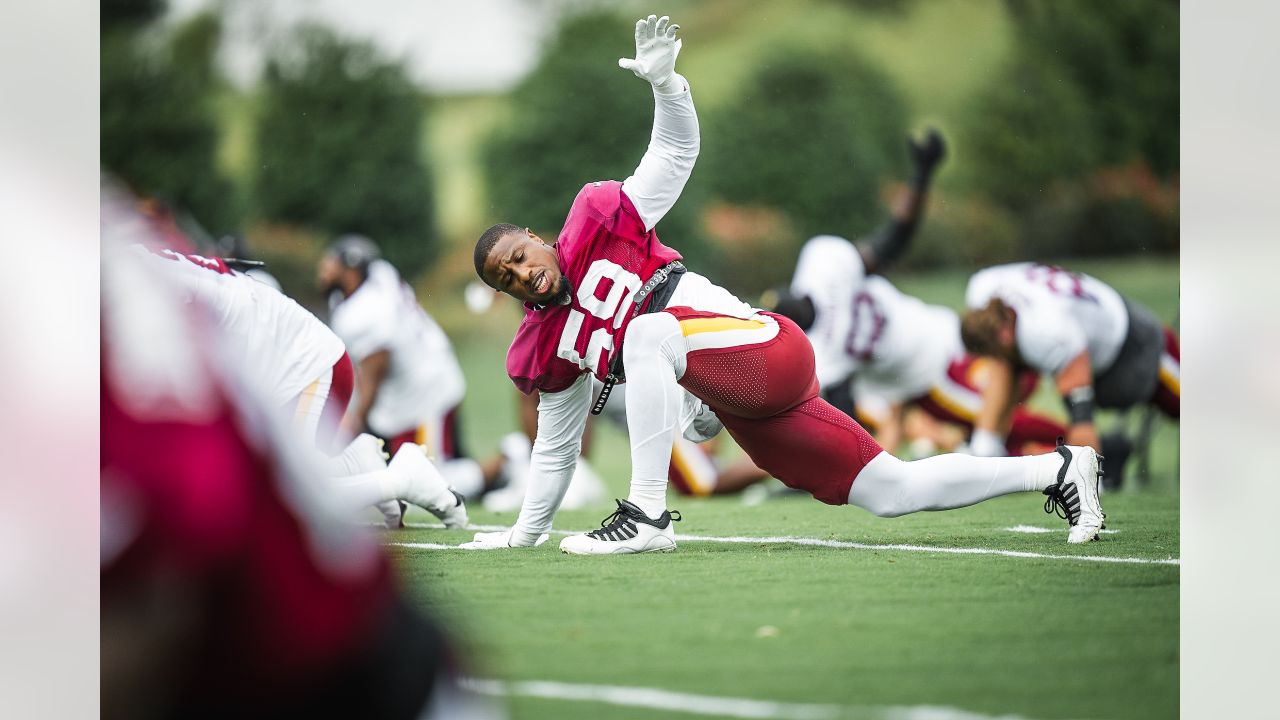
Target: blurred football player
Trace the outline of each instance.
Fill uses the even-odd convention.
[[[214,308],[182,302],[181,291],[141,263],[137,253],[108,251],[115,229],[104,224],[101,324],[101,593],[102,711],[105,718],[354,716],[377,718],[461,717],[475,714],[457,704],[459,667],[440,628],[405,601],[377,547],[309,477],[311,455],[281,433],[269,405],[243,377],[247,369],[227,360],[226,345],[240,339],[225,335]]]
[[[479,496],[494,479],[485,477],[481,466],[462,451],[458,412],[465,392],[464,376],[446,334],[419,304],[412,290],[369,238],[350,234],[337,239],[323,256],[317,270],[319,284],[330,298],[330,326],[342,340],[358,368],[355,399],[343,422],[350,433],[369,432],[385,439],[392,454],[408,441],[424,446],[452,486],[467,497]]]
[[[1060,446],[1055,453],[1021,458],[984,458],[948,454],[906,463],[885,452],[860,425],[819,397],[813,350],[803,332],[787,317],[754,309],[708,279],[683,268],[680,254],[663,244],[653,230],[684,189],[700,147],[698,124],[686,79],[674,72],[679,43],[669,19],[651,16],[636,23],[636,57],[618,63],[652,85],[656,114],[650,144],[634,173],[624,181],[588,182],[575,197],[557,242],[551,246],[526,228],[504,223],[488,228],[476,243],[475,270],[489,285],[526,303],[526,314],[507,355],[507,373],[522,391],[540,390],[539,419],[528,492],[515,526],[504,532],[478,534],[467,547],[479,549],[536,545],[550,526],[572,471],[586,418],[593,408],[592,375],[605,384],[593,407],[607,401],[613,383],[628,381],[626,404],[632,460],[631,492],[597,530],[564,538],[559,548],[574,554],[610,554],[674,550],[673,515],[666,507],[667,476],[674,435],[707,440],[722,424],[756,464],[786,484],[829,504],[855,504],[883,516],[961,507],[1009,493],[1032,491],[1049,494],[1049,505],[1068,519],[1070,543],[1093,540],[1104,521],[1097,493],[1101,462],[1093,448]]]
[[[129,240],[124,250],[135,262],[170,283],[176,296],[187,304],[197,304],[211,313],[223,342],[222,353],[244,370],[247,378],[276,411],[291,417],[305,446],[319,452],[314,464],[327,470],[330,478],[342,478],[337,490],[345,497],[379,506],[389,527],[402,525],[402,499],[423,507],[452,527],[465,527],[467,520],[464,503],[417,446],[408,446],[387,466],[379,450],[364,440],[347,445],[339,439],[338,427],[348,404],[352,386],[352,368],[341,341],[324,324],[291,299],[271,287],[231,269],[222,259],[185,254],[150,244],[160,239],[109,192],[103,200],[103,213],[114,226],[119,237]]]
[[[975,426],[983,400],[983,388],[993,381],[990,361],[967,354],[961,338],[959,315],[949,308],[929,304],[901,292],[881,274],[869,274],[868,267],[883,268],[885,262],[869,247],[858,247],[837,236],[818,236],[803,246],[790,288],[777,304],[777,311],[792,318],[806,332],[815,351],[817,377],[827,399],[848,413],[857,397],[883,398],[887,406],[876,438],[892,453],[900,440],[903,407],[917,406],[938,420],[963,427],[970,435],[970,447],[976,454],[990,456],[1021,455],[1029,449],[1040,453],[1065,433],[1062,424],[1028,410],[1022,405],[1034,392],[1038,379],[1034,372],[1020,372],[1003,432]]]
[[[1161,324],[1148,309],[1095,278],[1054,266],[1025,262],[987,268],[972,276],[966,290],[966,311],[961,322],[962,341],[971,353],[989,359],[992,377],[986,388],[976,427],[994,432],[1006,422],[1016,401],[1016,379],[1024,370],[1051,376],[1065,404],[1069,422],[1066,442],[1101,449],[1105,444],[1094,423],[1095,408],[1123,409],[1152,403],[1169,418],[1178,420],[1180,383],[1179,344],[1174,330]]]

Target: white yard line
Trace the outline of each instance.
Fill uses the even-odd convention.
[[[637,707],[675,713],[756,719],[799,720],[834,720],[838,718],[855,718],[869,720],[1025,720],[1019,716],[1009,715],[993,716],[945,706],[844,706],[827,704],[787,703],[755,699],[705,695],[670,691],[657,688],[581,684],[550,681],[503,681],[487,679],[467,679],[462,682],[464,687],[480,694],[496,696],[521,696],[560,700],[597,702],[626,707]]]
[[[1014,533],[1026,533],[1030,536],[1036,536],[1036,534],[1049,533],[1059,533],[1062,531],[1051,528],[1043,528],[1038,525],[1015,525],[1011,528],[1005,528],[1005,532]],[[1121,530],[1098,530],[1099,536],[1113,536]]]
[[[878,544],[792,536],[749,537],[743,536],[704,536],[683,534],[676,536],[679,542],[701,542],[739,544],[794,545],[878,551],[898,551],[958,555],[986,555],[1030,559],[1065,560],[1088,562],[1129,564],[1180,565],[1179,558],[1157,559],[1087,555],[1065,555],[986,548],[927,546],[904,544]],[[391,546],[432,550],[457,549],[456,546],[433,543],[399,542],[389,542]],[[493,525],[471,525],[467,529],[482,531],[505,531],[508,527]],[[442,528],[439,524],[405,523],[409,528]],[[551,530],[552,535],[567,535],[578,534],[585,531]]]

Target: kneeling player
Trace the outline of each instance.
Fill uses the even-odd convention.
[[[1068,442],[1100,449],[1103,445],[1093,422],[1094,407],[1124,409],[1147,403],[1155,406],[1171,419],[1179,418],[1179,343],[1173,329],[1161,325],[1149,310],[1093,277],[1037,263],[1017,263],[984,269],[971,278],[966,291],[967,311],[962,320],[962,337],[970,353],[986,357],[1004,381],[991,384],[993,392],[985,393],[982,415],[993,420],[1008,414],[1014,401],[1010,378],[1026,370],[1052,376],[1069,414]]]
[[[528,493],[515,527],[503,533],[480,533],[468,548],[533,546],[550,525],[570,476],[592,400],[592,374],[606,382],[606,391],[625,371],[632,474],[630,495],[598,531],[565,538],[560,549],[575,554],[610,554],[673,550],[676,543],[665,492],[673,435],[695,419],[682,412],[687,392],[704,403],[756,463],[783,482],[830,504],[855,504],[883,516],[962,507],[1012,492],[1043,491],[1070,524],[1070,543],[1094,539],[1104,520],[1096,493],[1101,461],[1093,448],[1062,446],[1056,453],[1020,458],[979,458],[949,454],[907,463],[887,454],[856,422],[818,397],[813,350],[803,332],[788,318],[754,309],[698,274],[685,271],[678,253],[660,242],[652,229],[673,205],[687,181],[699,148],[698,124],[686,80],[674,72],[677,27],[653,16],[636,24],[637,57],[619,62],[652,84],[657,108],[651,143],[634,174],[624,182],[590,182],[577,194],[556,244],[548,245],[529,230],[504,223],[489,228],[476,244],[475,265],[486,284],[526,302],[526,314],[507,357],[507,371],[521,391],[540,390],[539,420]]]

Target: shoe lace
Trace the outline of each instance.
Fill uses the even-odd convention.
[[[588,535],[600,538],[604,537],[606,533],[617,529],[625,525],[629,520],[627,512],[620,504],[617,509],[609,516],[602,520],[600,524],[601,528],[588,533]]]
[[[1062,438],[1058,438],[1058,443],[1055,451],[1062,455],[1064,462],[1063,468],[1059,473],[1057,482],[1042,491],[1047,497],[1043,509],[1046,514],[1055,515],[1067,521],[1072,526],[1076,525],[1079,517],[1079,511],[1073,518],[1066,505],[1062,493],[1067,468],[1071,461],[1071,453],[1066,449]]]
[[[1074,520],[1069,517],[1061,496],[1061,482],[1045,489],[1043,492],[1047,497],[1044,506],[1044,512],[1051,515],[1055,514],[1062,519],[1074,524]]]

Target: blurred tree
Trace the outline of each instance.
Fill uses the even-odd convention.
[[[1170,181],[1175,198],[1178,163],[1178,5],[1170,0],[1135,0],[1123,3],[1088,0],[1064,3],[1047,0],[1006,0],[1017,30],[1017,42],[1004,71],[975,99],[961,146],[970,184],[1018,217],[1021,256],[1039,257],[1085,253],[1122,253],[1177,248],[1176,202],[1166,201]]]
[[[577,192],[588,182],[604,179],[624,180],[635,169],[648,143],[653,120],[653,100],[648,85],[617,65],[618,58],[634,56],[634,21],[612,14],[594,12],[567,17],[543,52],[540,62],[510,96],[510,112],[484,145],[482,162],[486,173],[492,212],[487,222],[510,222],[527,226],[549,239],[555,237]],[[679,202],[657,227],[658,235],[696,264],[706,260],[708,249],[696,233],[700,170],[696,169]]]
[[[1020,51],[1025,63],[1034,60],[1075,83],[1090,110],[1102,163],[1119,166],[1142,158],[1161,176],[1168,177],[1178,169],[1179,91],[1179,7],[1176,0],[1130,0],[1118,3],[1105,0],[1079,0],[1069,3],[1046,0],[1009,0],[1009,7],[1020,32]]]
[[[191,214],[201,225],[215,234],[235,230],[236,216],[230,183],[216,171],[215,158],[218,136],[213,99],[220,79],[213,63],[221,36],[221,19],[214,13],[200,14],[175,29],[169,37],[147,38],[138,24],[147,15],[136,7],[123,15],[129,21],[115,24],[103,34],[101,44],[101,104],[100,133],[102,166],[142,194],[160,199],[180,214]]]
[[[265,70],[256,134],[258,167],[252,192],[256,213],[264,219],[292,223],[333,234],[352,232],[365,233],[380,245],[385,256],[411,278],[434,257],[436,246],[432,190],[422,140],[425,100],[408,78],[402,64],[381,57],[370,43],[342,39],[326,28],[306,24],[272,56]]]
[[[1021,211],[1048,197],[1054,182],[1076,179],[1098,164],[1099,159],[1098,140],[1093,125],[1093,113],[1078,87],[1063,75],[1055,65],[1020,59],[1007,65],[1003,73],[978,99],[960,152],[970,161],[971,185],[1005,206]]]
[[[165,0],[100,0],[100,23],[101,29],[104,34],[124,29],[136,29],[148,23],[162,14],[165,8]]]
[[[703,167],[714,200],[754,212],[764,209],[783,213],[776,226],[783,236],[763,239],[761,249],[779,262],[743,262],[732,270],[739,289],[755,291],[787,274],[801,242],[807,237],[822,232],[857,237],[873,230],[887,216],[880,192],[883,182],[902,178],[906,168],[905,137],[908,130],[904,105],[891,80],[849,50],[829,51],[785,46],[767,55],[737,98],[708,118],[704,135]]]

